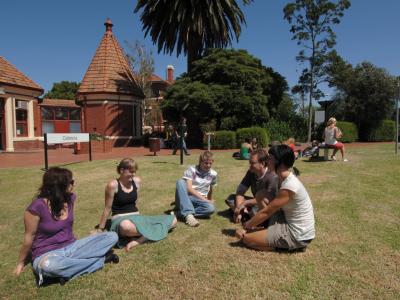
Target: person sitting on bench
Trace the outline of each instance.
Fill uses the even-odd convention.
[[[323,137],[327,146],[334,149],[332,154],[331,159],[335,161],[336,159],[335,155],[339,149],[340,151],[342,156],[342,160],[346,162],[349,161],[344,157],[345,153],[344,144],[336,140],[342,136],[342,134],[341,130],[337,127],[336,126],[337,120],[333,117],[331,117],[328,121],[325,129],[323,135]]]

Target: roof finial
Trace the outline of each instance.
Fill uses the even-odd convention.
[[[112,27],[113,25],[110,18],[107,18],[106,22],[104,24],[106,27],[106,32],[112,32]]]

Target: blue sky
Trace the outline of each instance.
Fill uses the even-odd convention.
[[[144,38],[138,14],[133,13],[136,1],[87,0],[83,1],[73,0],[65,1],[43,0],[32,1],[26,0],[14,0],[12,1],[2,1],[0,8],[0,54],[46,90],[50,89],[53,83],[63,80],[81,81],[105,31],[104,22],[109,16],[114,24],[113,30],[122,47],[126,47],[125,41],[132,42],[138,40],[154,52],[156,74],[164,78],[167,64],[174,64],[176,77],[186,70],[186,57],[182,56],[157,54],[149,38]],[[352,6],[346,12],[341,24],[334,28],[337,35],[337,50],[344,59],[353,64],[367,60],[379,67],[385,68],[392,75],[400,76],[400,0],[352,0]],[[243,30],[239,43],[234,43],[233,48],[245,49],[251,54],[261,59],[264,65],[272,67],[286,78],[290,86],[295,85],[302,68],[294,59],[299,50],[289,31],[289,24],[283,18],[282,10],[287,0],[256,0],[253,4],[243,8],[248,25]]]

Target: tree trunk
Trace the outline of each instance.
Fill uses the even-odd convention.
[[[198,49],[202,48],[201,47],[201,39],[199,39],[192,37],[188,43],[187,65],[187,72],[190,72],[193,68],[193,62],[200,58],[201,56]]]

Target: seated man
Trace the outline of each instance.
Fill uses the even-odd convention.
[[[269,168],[268,166],[273,163],[268,160],[268,153],[263,149],[256,149],[250,154],[249,163],[249,169],[237,188],[236,195],[230,195],[226,202],[234,212],[234,222],[239,223],[245,214],[253,215],[257,210],[265,207],[268,203],[274,199],[277,193],[279,180],[273,168]],[[248,197],[244,195],[250,187],[253,197]]]
[[[177,215],[185,219],[186,224],[192,227],[196,227],[200,225],[195,216],[204,217],[211,215],[215,209],[212,197],[213,186],[216,185],[217,172],[211,168],[214,161],[213,158],[213,154],[209,151],[205,151],[199,158],[199,164],[196,166],[189,166],[184,173],[183,177],[177,181],[176,185],[175,202],[176,206],[179,210]]]

